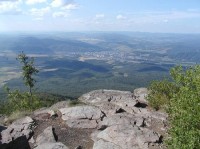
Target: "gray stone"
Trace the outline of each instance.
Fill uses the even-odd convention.
[[[116,145],[113,143],[104,141],[104,140],[101,139],[95,142],[94,143],[93,149],[122,149],[120,146]]]
[[[111,116],[117,113],[115,112],[117,111],[121,108],[119,106],[109,102],[100,102],[102,103],[98,103],[94,105],[100,109],[100,110],[104,112],[106,116]]]
[[[33,113],[36,117],[37,115],[47,113],[49,109],[45,107],[38,109],[33,112]]]
[[[27,142],[34,144],[35,142],[34,137],[33,139],[33,135],[30,140]]]
[[[37,116],[43,114],[49,114],[49,117],[55,116],[56,114],[54,111],[48,108],[42,108],[40,109],[39,109],[35,111],[34,110],[34,114],[33,112],[34,116]]]
[[[103,113],[97,108],[93,106],[79,106],[75,107],[65,108],[59,110],[62,114],[62,118],[63,120],[76,119],[85,119],[96,120],[100,119],[103,115]]]
[[[132,92],[127,91],[109,90],[97,90],[90,92],[83,95],[79,98],[79,100],[85,103],[90,104],[97,106],[99,106],[101,110],[103,110],[104,113],[109,114],[109,115],[113,113],[113,110],[120,109],[120,108],[129,113],[134,114],[134,112],[133,108],[138,102],[133,94]],[[109,107],[113,108],[110,111]],[[105,106],[104,108],[102,104],[102,102]],[[110,105],[108,104],[109,102],[110,104]],[[105,104],[107,103],[108,105]]]
[[[0,140],[2,144],[11,142],[12,141],[22,136],[25,136],[27,140],[30,138],[33,132],[33,129],[32,131],[34,124],[34,123],[33,119],[27,116],[27,117],[22,118],[15,121],[4,130],[1,132],[1,136],[2,136],[1,140]]]
[[[54,111],[62,108],[66,108],[69,107],[69,101],[62,101],[58,102],[51,106],[49,109],[54,110]]]
[[[93,91],[92,91],[88,93],[82,95],[79,99],[81,101],[85,103],[92,103],[107,102],[125,100],[133,99],[134,98],[132,93],[128,91],[111,90],[95,90]]]
[[[33,149],[70,149],[62,143],[58,142],[57,143],[47,142],[49,143],[44,143],[39,145],[35,148]]]
[[[93,106],[80,106],[76,107],[64,108],[59,110],[62,114],[62,119],[66,121],[66,122],[69,127],[78,128],[96,128],[97,126],[97,121],[99,121],[103,118],[104,114],[101,111],[101,110]]]
[[[13,122],[12,125],[24,125],[28,124],[28,125],[33,123],[34,121],[31,117],[27,116],[26,117],[19,119]]]
[[[161,121],[166,121],[168,116],[167,113],[155,111],[153,112],[152,112],[150,116],[156,119],[163,120]]]
[[[134,90],[134,94],[137,98],[138,100],[144,103],[148,103],[148,100],[147,102],[146,98],[148,94],[148,89],[146,88],[138,88]]]
[[[100,129],[102,128],[109,127],[115,125],[125,125],[129,124],[130,125],[134,125],[142,127],[144,123],[144,118],[139,116],[134,116],[130,114],[126,113],[118,113],[120,114],[111,115],[113,116],[106,117],[99,123],[99,127]]]
[[[53,130],[52,126],[50,126],[46,128],[36,139],[36,143],[37,145],[49,142],[54,143],[56,142],[53,132]]]
[[[97,128],[98,125],[96,120],[82,119],[69,119],[71,120],[67,120],[66,123],[69,127],[74,128],[83,128],[81,129],[88,128],[92,128],[90,129],[95,128]]]
[[[142,129],[137,126],[133,126],[128,124],[124,125],[114,125],[105,129],[97,135],[97,139],[102,139],[107,142],[109,142],[116,145],[117,146],[121,147],[123,149],[148,149],[148,144],[151,143],[158,142],[160,138],[160,135],[156,133],[151,130],[147,129]]]

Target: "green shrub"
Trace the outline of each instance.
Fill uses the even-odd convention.
[[[173,82],[165,81],[167,80],[161,81],[157,81],[152,83],[149,88],[150,92],[148,98],[150,105],[156,109],[158,109],[164,106],[167,107],[167,111],[169,116],[169,138],[166,143],[167,143],[169,149],[200,149],[200,65],[196,65],[185,69],[180,66],[172,68],[170,72]]]
[[[28,87],[29,91],[27,92],[21,92],[18,90],[17,89],[12,91],[6,85],[5,88],[6,93],[7,91],[8,96],[8,100],[1,104],[0,107],[1,108],[0,112],[3,114],[8,114],[8,115],[16,111],[31,111],[36,109],[42,106],[41,102],[38,97],[34,94],[33,95],[32,90],[34,86],[36,81],[35,80],[33,77],[33,75],[37,74],[39,71],[35,68],[34,63],[34,59],[27,56],[22,52],[23,53],[19,54],[17,59],[22,65],[22,74],[24,82],[24,85]]]
[[[161,81],[156,81],[152,82],[148,89],[150,91],[147,98],[149,101],[150,106],[157,110],[165,108],[167,108],[169,104],[169,102],[175,92],[176,93],[178,91],[178,87],[176,87],[176,85],[172,82],[166,81],[168,80],[165,80]]]
[[[3,114],[7,114],[7,115],[11,114],[16,111],[32,111],[41,107],[42,107],[42,103],[40,99],[35,95],[30,95],[29,92],[19,92],[19,90],[16,90],[12,91],[8,90],[7,92],[8,96],[8,99],[1,104],[1,108],[0,112]],[[30,97],[32,100],[32,102],[30,102]]]
[[[200,66],[198,65],[189,68],[185,70],[181,67],[176,67],[172,69],[171,70],[171,75],[176,83],[179,87],[179,92],[173,95],[173,97],[170,101],[169,111],[170,125],[170,131],[169,129],[170,139],[168,140],[168,144],[169,148],[174,149],[200,149]]]

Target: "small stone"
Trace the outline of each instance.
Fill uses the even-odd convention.
[[[48,113],[50,116],[51,117],[56,115],[55,111],[51,110],[49,110]]]

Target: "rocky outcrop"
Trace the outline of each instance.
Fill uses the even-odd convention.
[[[53,129],[52,126],[47,127],[39,136],[38,136],[36,140],[36,144],[38,145],[50,142],[53,143],[57,142],[56,141],[53,133]]]
[[[62,119],[66,121],[66,122],[69,127],[80,128],[96,128],[98,125],[98,121],[102,121],[101,120],[104,116],[104,115],[101,111],[101,110],[93,106],[77,106],[79,107],[64,108],[59,110],[62,114]]]
[[[160,139],[160,135],[158,133],[151,131],[153,130],[145,129],[146,128],[141,129],[140,127],[128,124],[124,124],[122,125],[113,125],[100,132],[97,136],[97,141],[102,140],[113,144],[119,148],[122,149],[147,149],[149,144],[152,143],[158,143]],[[94,141],[96,141],[95,139]]]
[[[136,92],[136,95],[128,91],[107,90],[106,90],[97,90],[90,92],[83,95],[79,98],[79,100],[85,103],[97,106],[106,113],[110,115],[121,112],[122,111],[132,114],[144,112],[147,110],[145,109],[143,109],[147,106],[147,102],[144,97],[143,92],[140,96],[139,92]]]
[[[1,134],[2,137],[0,141],[3,145],[5,142],[5,144],[10,142],[22,136],[24,136],[28,139],[30,138],[33,132],[34,123],[33,119],[29,117],[24,117],[26,118],[23,118],[13,122],[10,126],[6,127],[8,128],[4,130],[1,132]]]
[[[133,91],[135,93],[111,90],[98,90],[87,93],[81,96],[79,100],[90,105],[98,107],[105,115],[102,120],[98,123],[98,127],[99,131],[95,131],[92,135],[92,139],[94,140],[94,144],[93,149],[105,149],[109,148],[126,149],[147,149],[151,146],[159,146],[162,142],[162,136],[166,131],[166,127],[165,123],[166,121],[167,115],[163,113],[151,111],[151,110],[147,108],[148,104],[146,97],[148,92],[146,88],[140,88]]]
[[[78,99],[85,104],[80,106],[72,107],[69,106],[69,102],[64,101],[56,104],[49,108],[43,108],[35,111],[31,116],[33,118],[27,117],[16,121],[7,127],[2,127],[0,140],[1,144],[0,148],[5,149],[11,143],[13,147],[13,142],[22,137],[25,142],[30,142],[30,147],[29,144],[24,148],[39,149],[75,149],[73,148],[82,149],[151,149],[164,148],[162,145],[162,140],[166,133],[167,123],[167,114],[160,112],[151,110],[148,106],[148,101],[145,99],[149,91],[145,88],[138,88],[132,93],[128,91],[106,90],[97,90],[84,94]],[[37,123],[37,127],[35,129],[35,123]],[[21,148],[19,144],[17,148]]]
[[[3,148],[11,148],[15,149],[19,148],[24,149],[30,148],[28,144],[28,140],[30,139],[33,134],[33,129],[35,125],[34,120],[30,117],[27,116],[27,117],[22,118],[15,121],[9,126],[4,130],[1,133],[1,137],[0,144],[3,144],[0,147]]]

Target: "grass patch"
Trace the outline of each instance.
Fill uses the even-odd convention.
[[[82,102],[77,99],[75,100],[70,100],[69,102],[69,106],[72,107],[82,105],[86,104]]]
[[[14,112],[9,116],[6,118],[4,123],[5,125],[9,125],[14,121],[18,119],[22,118],[26,116],[29,116],[31,113],[31,111],[16,111]]]

